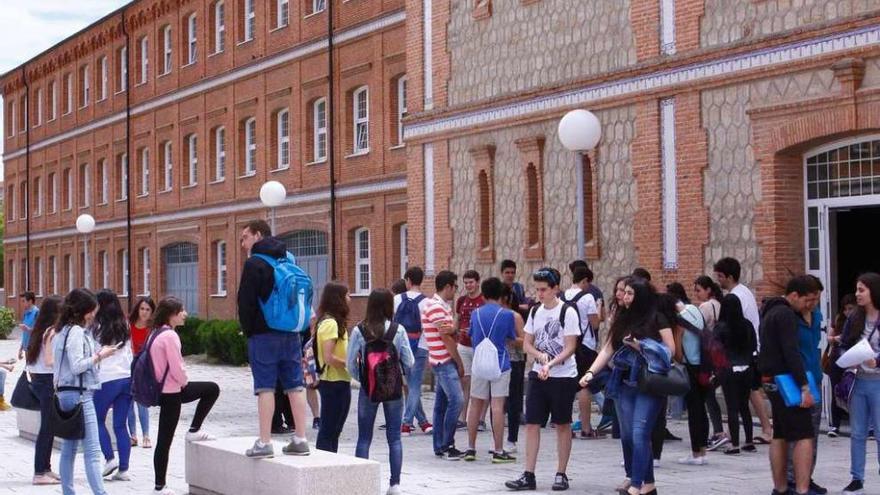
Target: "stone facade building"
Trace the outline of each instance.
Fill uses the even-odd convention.
[[[409,207],[410,261],[435,270],[477,268],[481,273],[496,274],[502,258],[517,260],[524,283],[532,269],[545,264],[563,268],[574,258],[585,257],[598,275],[598,284],[608,294],[613,279],[640,265],[649,269],[660,284],[679,279],[687,288],[698,274],[711,273],[714,261],[728,255],[743,261],[743,281],[764,295],[775,292],[792,271],[818,274],[828,287],[824,311],[842,294],[853,290],[855,273],[880,269],[880,259],[857,240],[863,231],[880,220],[880,27],[880,0],[475,0],[407,0],[407,72],[411,77],[406,128]],[[592,110],[601,121],[602,137],[597,148],[582,156],[562,148],[557,136],[558,119],[575,107]]]
[[[109,287],[122,294],[176,294],[184,299],[191,313],[213,318],[234,317],[237,280],[246,254],[239,248],[239,235],[245,221],[268,216],[258,197],[261,185],[270,179],[282,182],[289,195],[275,213],[276,230],[320,285],[332,276],[330,249],[336,252],[336,276],[353,287],[355,306],[361,308],[371,287],[390,285],[406,262],[405,152],[400,123],[406,111],[405,17],[403,0],[363,0],[334,3],[332,87],[328,72],[328,3],[324,0],[135,0],[1,77],[5,117],[6,281],[9,305],[17,305],[17,295],[28,287],[41,295],[66,292],[74,286]],[[78,215],[94,215],[98,227],[88,236],[79,236],[73,228]],[[335,158],[335,233],[330,224],[329,156]]]

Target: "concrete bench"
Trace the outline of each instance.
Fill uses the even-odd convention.
[[[273,459],[249,459],[244,454],[245,450],[253,445],[254,437],[232,437],[211,441],[186,443],[186,479],[192,495],[275,495],[281,493],[288,495],[313,495],[317,494],[350,495],[369,495],[378,494],[380,489],[380,466],[378,462],[317,450],[311,445],[312,451],[310,456],[289,456],[281,454],[282,442],[273,442],[276,455]]]
[[[41,421],[40,412],[15,408],[17,427],[19,433],[19,437],[35,442],[40,428]],[[107,419],[107,426],[110,433],[111,442],[115,451],[116,449],[115,436],[112,427],[112,410]],[[54,449],[60,449],[63,440],[56,437],[53,443]]]

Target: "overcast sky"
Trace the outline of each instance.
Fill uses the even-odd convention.
[[[15,68],[19,65],[128,2],[128,0],[0,0],[0,74]],[[3,142],[0,138],[0,174],[2,174],[2,156]],[[0,136],[5,136],[2,119],[0,119]]]

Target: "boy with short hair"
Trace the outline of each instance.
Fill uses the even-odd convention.
[[[463,426],[467,420],[470,394],[471,369],[474,350],[470,333],[471,313],[486,303],[485,299],[480,290],[480,274],[474,270],[467,270],[462,276],[465,293],[456,300],[455,307],[455,326],[457,333],[457,348],[463,362],[464,372],[462,379],[462,385],[464,396],[464,401],[458,426]],[[485,429],[485,424],[480,425]]]
[[[18,359],[23,359],[29,343],[31,333],[35,324],[39,311],[38,307],[35,304],[35,294],[31,291],[26,291],[21,296],[24,309],[22,314],[20,326],[21,330],[21,343],[18,354]]]

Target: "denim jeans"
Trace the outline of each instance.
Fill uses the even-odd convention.
[[[853,390],[849,408],[852,433],[851,440],[851,475],[853,479],[863,481],[866,461],[866,445],[868,429],[871,424],[880,426],[880,380],[870,380],[857,378]],[[878,450],[878,461],[880,461],[880,450]],[[877,446],[880,447],[880,439]]]
[[[403,424],[412,424],[414,417],[419,424],[427,422],[427,418],[422,405],[421,398],[421,387],[424,375],[425,368],[428,361],[428,351],[425,349],[418,348],[414,354],[415,362],[409,373],[406,377],[408,392],[406,397],[405,410],[403,417]]]
[[[642,393],[635,387],[621,384],[618,391],[618,396],[614,402],[619,423],[626,475],[631,481],[633,487],[640,488],[646,483],[654,483],[651,434],[665,401],[663,397]]]
[[[457,422],[463,403],[463,393],[456,363],[452,361],[432,367],[435,377],[435,388],[436,392],[433,416],[433,447],[435,454],[455,445],[454,438],[456,431]]]
[[[149,415],[149,410],[150,409],[133,401],[132,402],[128,415],[128,430],[131,435],[135,437],[137,424],[136,421],[135,410],[137,410],[137,417],[140,422],[142,435],[144,437],[148,437],[150,428]]]
[[[85,436],[82,441],[84,454],[84,464],[89,485],[94,495],[106,495],[102,477],[103,463],[98,432],[96,411],[91,391],[86,391],[82,395],[77,391],[66,391],[57,393],[62,410],[68,411],[74,408],[76,404],[82,400],[85,429]],[[63,495],[74,495],[74,463],[80,440],[64,440],[61,450],[60,461],[60,475]]]
[[[519,432],[524,399],[525,361],[511,361],[511,374],[508,398],[507,399],[508,441],[512,443],[517,443]]]
[[[358,437],[355,455],[360,458],[368,459],[372,439],[375,420],[379,406],[383,407],[386,424],[386,437],[389,448],[389,458],[391,471],[390,486],[400,485],[403,451],[401,440],[401,425],[403,409],[403,400],[388,401],[380,404],[374,403],[367,396],[365,390],[361,387],[358,397]]]
[[[334,452],[338,452],[338,442],[350,409],[351,399],[351,386],[349,381],[326,381],[322,380],[319,384],[318,389],[321,400],[321,422],[315,445],[316,449]]]
[[[131,378],[123,378],[103,383],[100,390],[95,391],[94,396],[95,409],[97,414],[99,438],[104,458],[108,461],[114,459],[114,451],[106,425],[106,417],[111,406],[113,410],[113,427],[117,448],[119,452],[119,471],[127,471],[129,467],[131,445],[127,423],[128,413],[131,407],[132,400],[131,391]]]
[[[35,444],[34,471],[35,475],[44,474],[51,471],[51,456],[54,438],[49,426],[52,412],[54,387],[53,382],[53,374],[49,373],[45,374],[41,374],[31,373],[31,388],[33,392],[40,401],[40,414],[41,420],[40,427]]]

